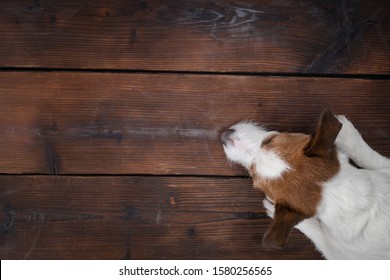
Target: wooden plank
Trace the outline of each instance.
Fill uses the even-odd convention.
[[[39,1],[23,0],[19,1],[1,1],[0,34],[2,41],[0,45],[0,67],[11,67],[154,70],[183,71],[202,71],[286,73],[384,74],[390,74],[390,16],[390,2],[386,0],[356,1],[306,0],[279,1],[253,0],[237,3],[229,0],[213,1],[165,1],[159,0],[137,1],[118,0],[108,1],[81,1],[71,0]]]
[[[208,259],[316,259],[320,258],[309,241],[295,229],[287,247],[282,250],[265,250],[261,244],[261,239],[270,220],[266,215],[262,206],[263,195],[252,188],[250,179],[227,178],[159,177],[105,177],[33,176],[10,176],[2,175],[0,179],[1,230],[0,237],[0,259]]]
[[[0,76],[0,144],[2,152],[0,159],[0,173],[17,174],[21,173],[40,174],[185,174],[212,175],[246,175],[245,170],[227,163],[219,138],[222,130],[241,120],[253,120],[266,124],[272,129],[311,133],[314,129],[321,110],[328,106],[336,113],[346,114],[356,125],[370,144],[385,155],[390,156],[389,127],[390,80],[378,80],[318,78],[298,78],[208,75],[160,75],[54,72],[2,72]]]

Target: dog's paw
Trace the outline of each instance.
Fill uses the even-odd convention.
[[[267,196],[263,201],[263,204],[266,210],[267,215],[271,218],[274,218],[275,208],[274,202]]]
[[[353,139],[360,136],[359,132],[357,130],[351,122],[343,115],[338,115],[337,118],[340,122],[342,125],[342,127],[336,139],[336,145],[337,145],[342,148],[346,148],[351,145],[351,139]]]
[[[356,129],[350,121],[343,115],[338,115],[337,117],[340,122],[342,125],[342,127],[335,141],[336,146],[343,151],[349,156],[352,151],[353,153],[354,146],[353,139],[357,139],[357,137],[359,134]]]

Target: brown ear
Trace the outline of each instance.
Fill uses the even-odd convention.
[[[312,137],[307,146],[305,150],[305,155],[310,157],[317,156],[326,156],[332,151],[334,143],[338,134],[341,129],[342,125],[338,120],[328,108],[325,108],[322,113],[315,133]]]
[[[306,218],[307,218],[304,214],[286,206],[280,204],[276,204],[274,218],[262,241],[263,246],[269,248],[283,248],[286,244],[290,234],[293,227]]]

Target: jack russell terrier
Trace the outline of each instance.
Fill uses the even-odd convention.
[[[238,123],[222,133],[221,138],[227,159],[246,168],[253,179],[254,187],[263,191],[267,195],[263,202],[268,214],[273,220],[263,238],[263,246],[273,248],[284,247],[294,226],[312,240],[318,250],[328,259],[390,259],[390,160],[371,149],[350,121],[344,116],[335,116],[326,108],[322,113],[314,135],[294,133],[281,133],[274,131],[268,131],[256,124],[249,122]],[[351,159],[359,168],[352,164]]]

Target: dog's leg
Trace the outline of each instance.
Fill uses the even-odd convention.
[[[359,166],[365,169],[375,169],[390,168],[390,159],[386,158],[375,151],[364,141],[362,137],[358,131],[348,119],[344,116],[338,115],[338,119],[342,124],[342,128],[337,137],[335,142],[337,147],[343,151]]]

